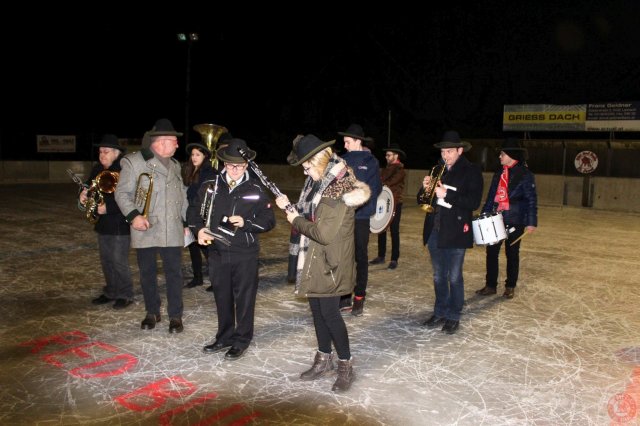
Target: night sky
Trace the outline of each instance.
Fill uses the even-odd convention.
[[[295,133],[312,133],[329,140],[353,122],[361,123],[381,148],[387,144],[388,118],[391,110],[391,142],[400,143],[409,155],[408,165],[448,129],[454,128],[467,138],[502,138],[502,105],[545,103],[564,104],[640,100],[640,6],[638,1],[586,1],[557,5],[552,2],[515,2],[487,1],[463,7],[451,2],[420,15],[406,10],[400,15],[386,11],[374,18],[342,11],[311,17],[309,11],[294,10],[287,12],[301,15],[295,20],[261,18],[278,11],[227,14],[218,10],[155,10],[143,17],[112,10],[92,14],[79,9],[72,13],[85,19],[72,19],[59,11],[38,11],[37,18],[23,13],[12,18],[26,30],[14,34],[3,28],[3,100],[7,111],[0,129],[3,159],[35,157],[35,134],[77,135],[79,156],[85,156],[102,133],[114,133],[123,138],[139,138],[158,118],[168,117],[178,130],[184,130],[188,44],[178,42],[176,32],[198,32],[200,40],[191,45],[189,126],[206,122],[225,125],[235,137],[243,137],[258,154],[259,162],[284,162]],[[189,141],[199,140],[199,135],[191,130]]]

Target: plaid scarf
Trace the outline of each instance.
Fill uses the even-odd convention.
[[[319,181],[315,182],[308,176],[296,205],[299,214],[309,221],[315,221],[315,211],[324,192],[330,184],[340,177],[344,176],[348,169],[346,162],[334,153],[330,159],[323,176]],[[298,293],[302,271],[309,244],[309,240],[307,236],[300,234],[293,226],[290,238],[289,251],[290,256],[297,256],[295,294]]]

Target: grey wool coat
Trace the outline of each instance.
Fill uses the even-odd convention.
[[[310,239],[309,245],[301,275],[298,296],[315,297],[328,297],[339,296],[352,293],[355,283],[355,254],[354,231],[355,210],[359,206],[364,204],[370,197],[370,188],[363,182],[355,181],[355,185],[348,192],[336,193],[334,185],[330,185],[325,191],[317,206],[315,221],[310,221],[301,216],[295,218],[292,225]]]
[[[186,212],[188,205],[186,194],[186,189],[182,180],[180,163],[172,158],[167,169],[156,157],[151,150],[145,148],[140,151],[129,154],[122,158],[120,177],[115,193],[115,199],[126,219],[129,223],[143,211],[143,206],[136,204],[135,196],[138,179],[142,173],[149,173],[153,178],[153,189],[149,209],[148,217],[151,227],[145,231],[131,230],[131,248],[168,247],[184,247],[184,228],[186,224]]]

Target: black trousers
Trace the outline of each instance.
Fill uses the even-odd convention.
[[[209,249],[209,270],[217,311],[218,329],[216,335],[216,340],[243,349],[248,347],[252,339],[254,331],[254,323],[255,305],[258,286],[258,253],[238,254]]]
[[[357,296],[365,296],[368,279],[368,247],[370,232],[370,219],[356,219],[354,231],[355,245],[356,277],[356,285],[353,293]]]
[[[332,352],[332,341],[340,360],[347,360],[351,358],[347,328],[339,310],[340,295],[334,297],[310,297],[308,300],[312,312],[319,351],[327,354]]]
[[[199,245],[196,241],[188,246],[193,271],[194,279],[199,280],[201,282],[203,277],[202,273],[203,257],[207,260],[208,252],[208,247]]]
[[[505,281],[505,286],[509,288],[515,288],[518,280],[519,272],[519,258],[520,240],[511,247],[511,243],[520,237],[524,231],[524,225],[505,225],[505,229],[516,228],[513,232],[508,234],[507,239],[493,245],[486,247],[486,285],[489,287],[497,287],[497,283],[499,271],[499,255],[502,244],[505,243],[505,251],[507,262],[507,277]]]
[[[400,203],[395,206],[394,216],[389,227],[389,231],[391,235],[391,261],[398,261],[400,250],[400,240],[399,236],[400,224],[402,209],[402,203]],[[385,231],[378,234],[378,257],[384,258],[386,254],[386,250],[387,232]]]
[[[183,313],[182,289],[183,283],[181,264],[183,247],[150,247],[136,250],[138,263],[140,274],[140,281],[143,292],[146,312],[150,314],[160,314],[161,301],[158,290],[157,269],[157,255],[159,254],[162,260],[164,273],[166,281],[166,289],[168,306],[167,310],[170,318],[181,318]]]

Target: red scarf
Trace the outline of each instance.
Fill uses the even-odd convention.
[[[508,184],[509,180],[509,169],[514,166],[519,162],[515,161],[511,166],[503,166],[503,171],[501,175],[495,197],[494,202],[498,203],[497,212],[509,210]]]

